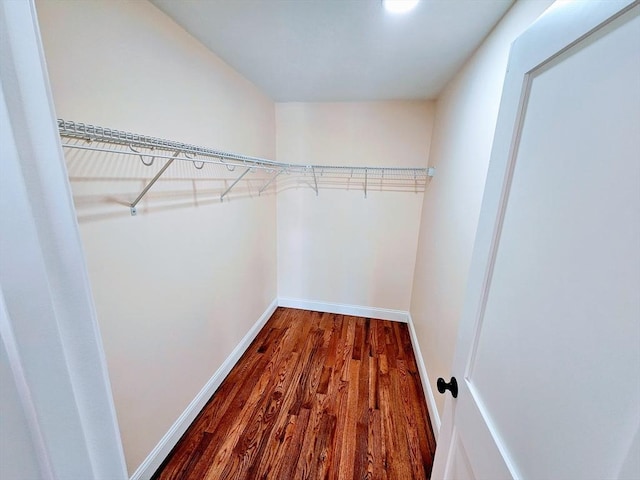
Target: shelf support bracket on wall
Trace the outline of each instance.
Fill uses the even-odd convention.
[[[366,200],[367,196],[367,191],[368,175],[368,171],[365,167],[365,175],[364,192],[364,197]]]
[[[278,176],[284,172],[284,170],[279,170],[276,174],[271,177],[268,181],[259,191],[259,195],[275,180]]]
[[[158,172],[142,191],[134,201],[130,205],[131,216],[135,216],[137,213],[136,207],[139,202],[149,190],[156,182],[173,162],[179,155],[181,151],[176,151],[174,155],[167,162]]]
[[[231,190],[244,176],[250,172],[251,168],[252,167],[249,167],[229,186],[225,192],[221,194],[220,199],[222,202],[224,198]]]
[[[314,166],[312,166],[311,169],[313,174],[314,184],[314,189],[316,193],[316,196],[318,196],[318,190],[317,179]]]

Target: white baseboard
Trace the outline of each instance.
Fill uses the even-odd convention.
[[[373,307],[332,303],[282,297],[278,297],[278,306],[292,308],[329,313],[350,315],[354,316],[386,320],[407,323],[410,314],[406,311],[396,310]]]
[[[434,394],[424,361],[420,349],[415,329],[411,315],[407,312],[408,320],[408,326],[413,349],[421,379],[431,421],[435,438],[437,441],[440,429],[441,421],[436,405]]]
[[[277,298],[269,306],[236,347],[192,401],[130,478],[130,480],[148,480],[152,476],[207,402],[223,381],[279,305]]]

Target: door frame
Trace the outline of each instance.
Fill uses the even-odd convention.
[[[103,348],[56,120],[34,1],[0,1],[0,138],[1,165],[0,185],[0,335],[7,353],[15,387],[28,425],[28,435],[32,444],[42,479],[77,478],[115,480],[128,478]]]
[[[458,383],[466,382],[470,366],[473,361],[471,354],[479,336],[489,291],[513,174],[532,78],[532,73],[543,67],[579,42],[586,36],[610,23],[640,4],[640,0],[613,0],[605,2],[587,2],[558,0],[522,34],[515,40],[511,48],[496,127],[469,273],[452,368],[452,375],[458,379]],[[445,478],[449,465],[455,422],[457,400],[447,395],[444,408],[432,475],[434,479]],[[497,448],[502,452],[506,451],[496,436]]]

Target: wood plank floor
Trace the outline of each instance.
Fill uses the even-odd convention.
[[[274,314],[153,477],[162,480],[175,479],[271,479],[278,480],[301,479],[374,479],[401,480],[429,478],[435,447],[434,438],[406,324],[401,323],[292,309],[278,308]]]

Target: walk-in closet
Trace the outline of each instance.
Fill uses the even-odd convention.
[[[637,1],[457,0],[0,0],[1,64],[0,266],[1,400],[0,477],[22,479],[338,479],[589,478],[631,479],[640,477],[640,256],[640,181],[640,6]]]

